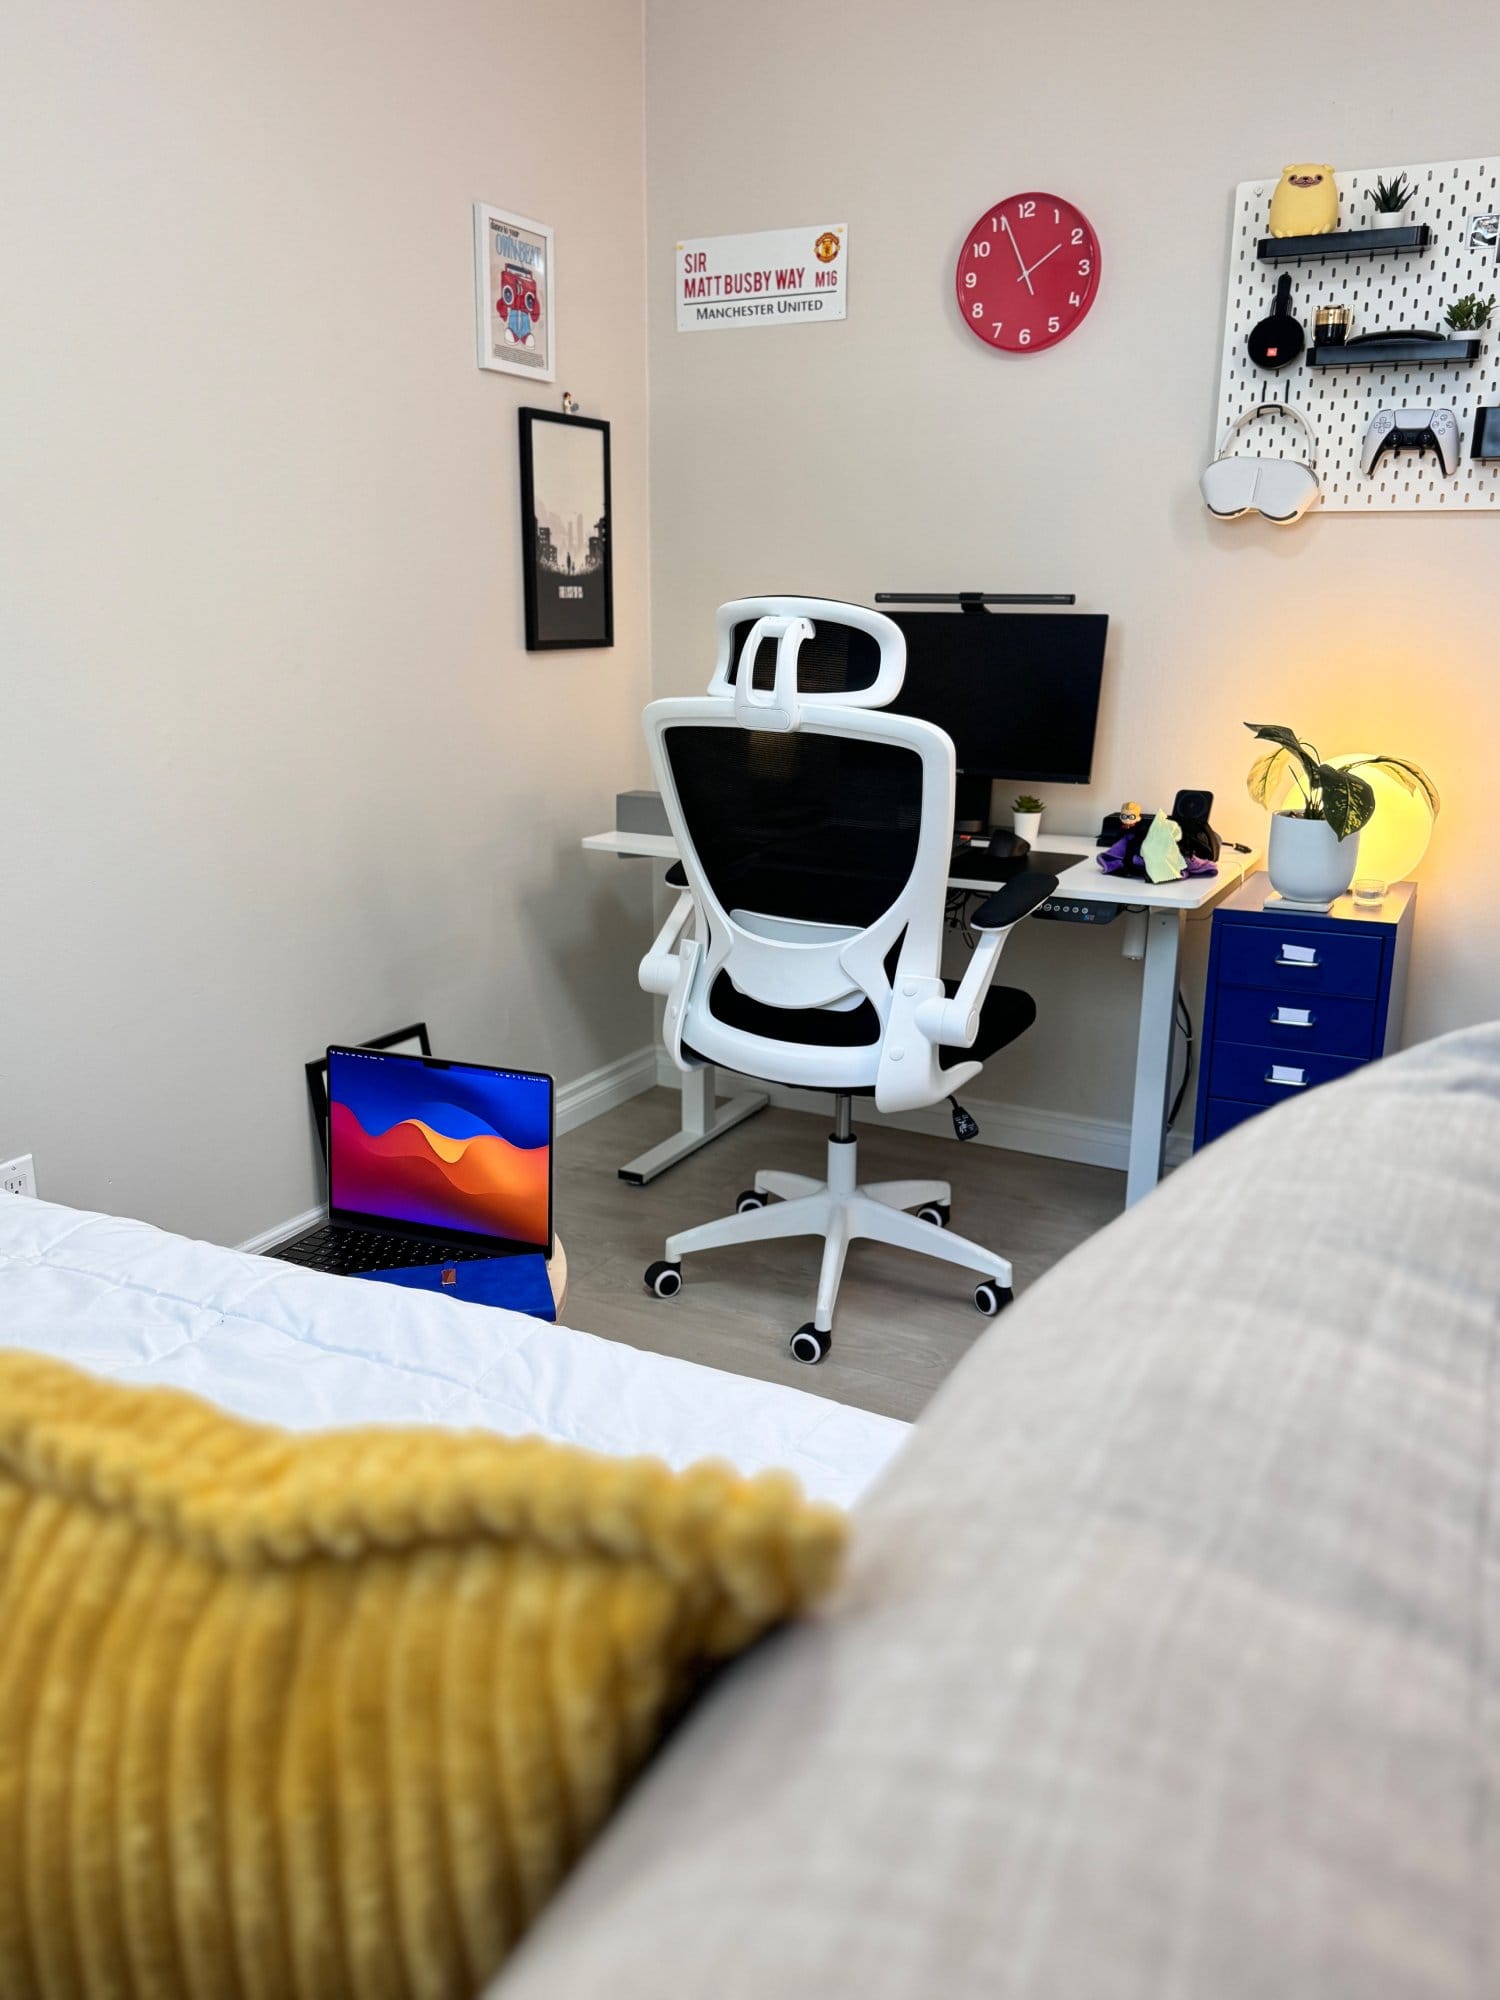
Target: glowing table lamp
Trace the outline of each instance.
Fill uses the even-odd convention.
[[[1356,877],[1374,879],[1385,885],[1409,879],[1424,857],[1430,839],[1436,807],[1430,804],[1421,786],[1411,791],[1386,764],[1365,761],[1375,753],[1354,752],[1337,754],[1328,760],[1341,768],[1359,765],[1359,775],[1373,787],[1376,803],[1374,816],[1360,832]]]

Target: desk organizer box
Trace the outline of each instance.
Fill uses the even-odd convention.
[[[1236,415],[1262,401],[1290,401],[1303,411],[1317,435],[1322,511],[1500,510],[1500,463],[1478,463],[1469,456],[1476,408],[1500,403],[1500,306],[1490,327],[1444,344],[1461,351],[1440,362],[1317,366],[1313,359],[1316,308],[1333,302],[1352,308],[1354,334],[1409,328],[1443,329],[1446,308],[1465,293],[1500,294],[1496,244],[1469,247],[1469,218],[1500,213],[1500,157],[1373,169],[1337,170],[1339,229],[1327,237],[1270,239],[1269,210],[1278,175],[1239,184],[1234,197],[1221,368],[1212,450]],[[1452,408],[1458,419],[1463,459],[1451,478],[1433,453],[1388,455],[1369,477],[1361,470],[1361,452],[1368,423],[1382,408]],[[1246,345],[1251,329],[1271,311],[1277,279],[1284,270],[1293,275],[1292,311],[1305,330],[1308,346],[1300,360],[1277,372],[1252,364]],[[1271,416],[1244,426],[1234,448],[1245,455],[1299,456],[1305,441],[1296,426]],[[1380,216],[1369,206],[1376,179],[1402,170],[1415,186],[1414,200],[1400,217]],[[1385,243],[1363,246],[1358,239],[1379,229]]]

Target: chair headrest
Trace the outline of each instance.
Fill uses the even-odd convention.
[[[780,731],[795,729],[799,693],[796,664],[801,645],[822,627],[841,626],[867,634],[877,642],[879,657],[876,675],[869,686],[841,693],[818,692],[817,701],[856,709],[886,706],[900,690],[904,679],[906,652],[904,635],[891,619],[865,607],[838,601],[798,597],[759,597],[725,602],[716,613],[716,664],[707,693],[733,699],[744,726]],[[762,642],[773,639],[778,643],[774,689],[754,690],[753,665]],[[736,629],[748,623],[752,626],[736,660],[734,641]]]

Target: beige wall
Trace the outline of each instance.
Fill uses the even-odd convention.
[[[0,660],[4,777],[0,787],[0,1155],[33,1148],[45,1194],[233,1241],[306,1207],[316,1194],[301,1065],[327,1038],[358,1037],[424,1014],[446,1050],[582,1075],[644,1043],[650,1014],[632,978],[650,905],[643,880],[581,855],[577,835],[610,820],[615,788],[645,776],[637,722],[647,683],[641,17],[613,0],[515,6],[152,1],[82,10],[11,0],[0,34],[0,251],[6,327],[0,382]],[[527,656],[522,645],[515,410],[527,400],[556,407],[563,385],[613,423],[617,641],[613,651]],[[557,226],[562,305],[559,384],[534,386],[475,368],[470,202],[508,202]]]
[[[1113,621],[1096,784],[1087,794],[1051,789],[1053,825],[1082,829],[1128,794],[1156,804],[1185,782],[1215,787],[1225,833],[1264,838],[1241,785],[1250,754],[1242,718],[1284,720],[1331,748],[1386,747],[1428,764],[1449,799],[1424,870],[1408,1031],[1418,1037],[1495,1012],[1500,949],[1488,768],[1500,745],[1495,584],[1500,518],[1316,517],[1295,532],[1209,523],[1195,487],[1210,447],[1232,186],[1301,158],[1392,165],[1495,151],[1500,133],[1474,67],[1494,46],[1491,8],[1461,0],[1422,13],[1417,70],[1455,88],[1412,88],[1412,11],[1392,0],[1327,0],[1269,39],[1246,28],[1243,10],[1164,0],[1143,10],[1100,0],[1050,9],[949,0],[842,8],[774,0],[739,9],[647,0],[654,648],[659,692],[698,688],[710,669],[712,607],[729,596],[778,587],[866,600],[881,587],[1070,589]],[[1103,290],[1084,327],[1054,351],[1022,359],[988,353],[957,322],[951,272],[967,228],[994,200],[1033,187],[1075,199],[1101,233]],[[983,1081],[986,1095],[1104,1119],[1127,1115],[1129,1071],[1116,1019],[1135,1005],[1116,930],[1098,934],[1050,926],[1019,938],[1009,967],[1042,1003],[1038,1028]],[[850,318],[843,325],[677,335],[672,320],[672,251],[678,238],[832,219],[851,225]]]

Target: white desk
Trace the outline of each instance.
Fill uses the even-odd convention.
[[[1097,865],[1097,849],[1091,837],[1043,832],[1037,843],[1039,851],[1076,854],[1079,861],[1059,876],[1057,900],[1129,903],[1146,911],[1146,940],[1137,1035],[1126,1193],[1127,1206],[1149,1192],[1161,1178],[1169,1105],[1174,1008],[1183,922],[1188,915],[1210,907],[1238,887],[1260,864],[1259,853],[1241,855],[1225,848],[1217,876],[1201,876],[1166,885],[1105,874]],[[620,1169],[621,1178],[643,1184],[764,1107],[769,1100],[763,1092],[747,1092],[717,1103],[715,1069],[707,1065],[682,1075],[682,1120],[678,1133]],[[609,831],[583,838],[584,848],[625,858],[649,858],[668,866],[678,857],[674,841],[666,835]],[[954,874],[948,885],[989,895],[1000,884]]]

